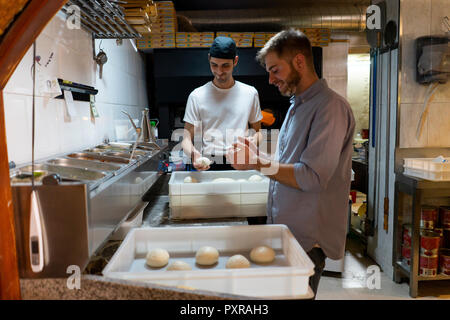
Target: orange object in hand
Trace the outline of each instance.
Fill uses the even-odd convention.
[[[263,110],[262,113],[263,119],[262,117],[261,123],[267,126],[269,126],[273,125],[276,119],[275,118],[271,112],[268,112]]]

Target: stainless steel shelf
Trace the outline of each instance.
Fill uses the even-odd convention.
[[[80,23],[82,28],[92,33],[93,37],[99,39],[127,39],[140,38],[143,36],[127,23],[122,9],[118,3],[114,1],[104,0],[69,0],[61,10],[68,18],[79,11],[80,17]],[[76,6],[79,10],[72,11],[71,6]]]

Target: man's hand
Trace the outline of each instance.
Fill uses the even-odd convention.
[[[194,150],[192,154],[192,163],[195,169],[199,170],[197,171],[203,171],[211,169],[209,165],[203,165],[205,164],[201,161],[199,161],[197,160],[203,156],[196,150]]]
[[[251,170],[256,169],[258,161],[258,149],[255,143],[248,138],[238,137],[238,142],[233,144],[233,145],[228,151],[226,155],[227,160],[231,163],[232,167],[237,170]]]

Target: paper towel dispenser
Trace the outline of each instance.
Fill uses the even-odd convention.
[[[445,83],[450,76],[450,38],[447,36],[425,36],[416,39],[416,60],[417,64],[416,73],[416,79],[418,83],[425,84],[436,82]]]

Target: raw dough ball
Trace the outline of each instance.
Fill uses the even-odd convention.
[[[263,178],[259,175],[253,175],[247,179],[249,180],[247,181],[258,182],[259,182],[263,180]]]
[[[196,254],[196,263],[200,265],[212,265],[216,263],[217,263],[219,257],[219,253],[217,249],[213,247],[209,246],[204,246],[199,249]]]
[[[247,180],[242,178],[237,180],[239,182],[247,182]]]
[[[143,182],[143,179],[139,177],[137,177],[134,182],[135,184],[139,184]]]
[[[167,268],[167,270],[171,271],[182,270],[190,270],[192,269],[190,265],[187,263],[183,261],[177,260],[170,264]]]
[[[271,247],[267,246],[263,245],[265,246],[259,246],[252,249],[250,253],[250,259],[256,263],[269,263],[274,261],[275,257],[275,252]]]
[[[169,253],[164,249],[156,248],[158,249],[154,249],[147,253],[146,260],[147,265],[151,267],[162,267],[166,265],[168,263],[169,259]]]
[[[217,178],[212,181],[214,183],[223,183],[234,182],[235,180],[231,178]]]
[[[186,176],[188,177],[184,178],[184,183],[197,183],[198,181],[197,179],[190,176]]]
[[[210,165],[212,161],[209,159],[205,157],[201,157],[197,159],[195,163],[198,167],[199,166],[205,167]]]
[[[226,268],[230,269],[231,268],[248,268],[250,267],[250,263],[243,255],[237,254],[238,255],[234,255],[228,259],[226,264]]]

